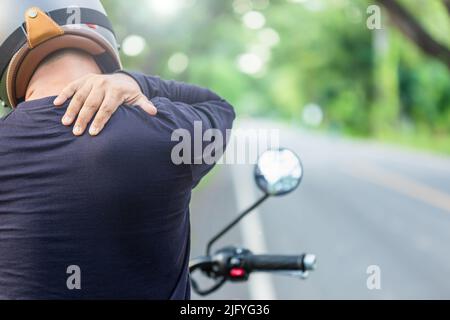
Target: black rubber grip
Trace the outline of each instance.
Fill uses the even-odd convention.
[[[245,258],[245,263],[248,268],[252,271],[260,271],[293,270],[300,270],[305,271],[303,262],[305,255],[295,256],[271,255],[250,255]]]

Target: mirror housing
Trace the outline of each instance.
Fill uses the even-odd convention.
[[[264,193],[270,196],[280,196],[285,195],[295,190],[299,185],[303,176],[303,169],[301,161],[297,155],[292,150],[282,148],[269,150],[263,153],[258,160],[254,174],[257,185]]]

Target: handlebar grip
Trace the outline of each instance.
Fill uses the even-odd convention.
[[[253,271],[271,271],[296,270],[309,271],[315,269],[316,261],[316,256],[309,254],[305,254],[297,256],[269,255],[251,255],[245,258],[246,262],[248,268]]]

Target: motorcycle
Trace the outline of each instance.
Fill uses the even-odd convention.
[[[287,195],[297,189],[301,182],[303,175],[303,169],[301,161],[295,153],[287,149],[278,149],[265,151],[258,160],[254,170],[255,182],[264,195],[219,232],[208,242],[206,249],[206,255],[191,260],[189,266],[192,290],[201,296],[206,296],[218,290],[227,282],[235,283],[248,281],[252,272],[275,272],[290,276],[294,276],[306,279],[311,271],[316,270],[316,256],[312,254],[288,255],[255,255],[249,249],[235,246],[231,246],[220,249],[211,254],[213,244],[222,237],[235,226],[245,217],[271,197]],[[215,282],[208,288],[201,288],[193,276],[196,271],[200,271],[205,276]]]

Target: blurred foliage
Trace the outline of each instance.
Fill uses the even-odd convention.
[[[131,1],[103,0],[121,42],[131,35],[137,35],[146,40],[143,51],[132,57],[123,54],[123,61],[126,68],[177,80],[190,82],[209,87],[223,96],[233,104],[241,116],[261,116],[284,119],[299,125],[308,125],[347,134],[381,138],[406,136],[398,141],[410,141],[413,145],[415,134],[423,141],[430,141],[429,147],[450,144],[450,73],[445,65],[425,55],[389,23],[388,14],[382,10],[383,30],[369,30],[366,24],[368,7],[374,1],[366,0],[230,0],[224,1],[202,0],[135,0]],[[437,40],[450,47],[450,25],[449,16],[441,0],[399,0]],[[169,68],[169,61],[175,53],[181,53],[190,60],[187,67]],[[319,106],[321,113],[313,124],[305,116],[305,107],[309,105]],[[260,13],[257,17],[249,15],[249,11]],[[266,23],[261,28],[261,13]],[[427,146],[426,142],[417,145]]]
[[[323,114],[322,128],[359,136],[391,137],[404,134],[409,137],[415,134],[432,139],[448,139],[450,135],[450,75],[446,66],[421,53],[419,49],[389,24],[386,12],[382,11],[383,30],[369,30],[366,25],[368,5],[373,4],[367,0],[292,0],[252,0],[216,1],[207,0],[185,1],[167,0],[183,8],[167,16],[154,9],[164,0],[138,0],[131,2],[104,0],[121,39],[131,34],[141,35],[146,41],[146,49],[137,57],[123,57],[126,67],[161,76],[195,83],[212,88],[234,104],[240,115],[284,118],[295,123],[308,125],[304,120],[304,106],[312,104],[320,106]],[[443,43],[450,45],[448,15],[440,0],[405,0],[401,2],[434,37]],[[239,56],[246,53],[254,53],[262,59],[262,70],[254,74],[246,74],[239,66]],[[183,73],[173,73],[168,67],[168,59],[176,52],[183,52],[189,59],[189,67]],[[262,29],[251,29],[242,21],[249,10],[264,14],[265,24]],[[279,35],[279,43],[268,45],[266,42],[267,28]]]

